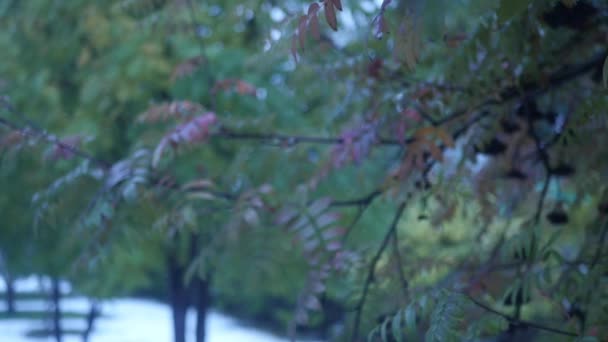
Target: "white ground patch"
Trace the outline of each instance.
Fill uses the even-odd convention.
[[[102,303],[103,317],[97,320],[91,342],[172,342],[171,315],[170,308],[164,304],[148,300],[125,298]],[[241,325],[236,320],[217,312],[211,311],[207,318],[207,341],[212,342],[285,342],[289,340],[259,330]],[[24,334],[29,330],[45,327],[42,321],[19,319],[0,320],[0,342],[52,342],[54,339],[28,338]],[[83,297],[70,297],[61,301],[62,310],[82,312],[86,313],[88,309],[88,300]],[[17,310],[43,310],[48,307],[48,302],[41,300],[21,300],[16,303]],[[35,291],[39,289],[39,281],[33,277],[18,280],[16,287],[19,292]],[[194,342],[195,320],[195,311],[188,311],[187,324],[187,342]],[[83,329],[85,325],[84,319],[70,319],[61,320],[64,328]],[[66,342],[82,342],[80,337],[73,336],[62,339]],[[5,303],[1,302],[0,311],[5,310]],[[4,284],[0,282],[0,291],[4,291]],[[69,284],[65,284],[66,290]]]

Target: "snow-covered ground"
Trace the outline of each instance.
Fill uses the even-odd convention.
[[[103,316],[96,321],[94,333],[91,338],[91,342],[170,342],[172,337],[170,308],[164,304],[148,300],[125,298],[102,303]],[[207,341],[212,342],[282,342],[287,340],[253,328],[240,325],[238,321],[220,313],[211,311],[207,320]],[[26,342],[31,341],[50,342],[54,339],[29,338],[24,335],[29,330],[43,327],[43,322],[30,319],[6,319],[0,321],[0,342]],[[61,301],[62,310],[86,313],[88,309],[88,301],[83,297],[69,297]],[[19,300],[16,304],[17,310],[43,310],[48,307],[48,302],[40,300]],[[34,278],[28,278],[19,281],[16,286],[19,292],[34,291],[38,289],[38,281]],[[65,329],[82,329],[86,326],[84,319],[65,318],[61,321]],[[194,311],[189,311],[188,316],[187,328],[189,341],[194,341],[194,329],[195,315]],[[64,342],[81,342],[80,337],[66,336]],[[5,303],[0,303],[0,311],[5,310]],[[4,284],[1,284],[0,291],[4,291]],[[69,287],[66,283],[64,289]]]

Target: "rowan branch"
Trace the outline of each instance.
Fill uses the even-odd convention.
[[[296,135],[291,135],[280,133],[267,133],[245,132],[238,132],[226,127],[221,127],[219,131],[212,136],[213,137],[223,138],[233,140],[242,140],[257,141],[285,147],[292,147],[301,144],[313,144],[336,145],[343,144],[346,140],[341,137],[327,137]],[[413,138],[407,139],[404,141],[396,139],[384,138],[380,138],[376,141],[379,145],[392,146],[401,146],[413,142]]]
[[[41,138],[46,141],[62,148],[79,157],[87,160],[99,167],[105,170],[110,168],[111,164],[99,159],[87,152],[72,145],[63,142],[55,136],[48,133],[42,129],[35,127],[33,124],[23,127],[15,122],[5,117],[0,116],[0,124],[31,138]],[[15,115],[24,118],[26,117],[22,113],[17,111],[13,107],[4,97],[0,97],[0,101],[2,104],[2,108]]]

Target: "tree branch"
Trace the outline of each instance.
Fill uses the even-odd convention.
[[[580,76],[598,67],[600,67],[608,54],[608,51],[604,51],[595,55],[588,60],[579,64],[573,65],[568,65],[551,74],[546,82],[527,82],[520,86],[511,86],[499,91],[498,99],[494,98],[487,99],[479,104],[476,108],[482,108],[489,105],[505,103],[519,97],[522,93],[529,98],[536,97],[553,88],[558,87],[564,83]],[[469,113],[469,109],[461,109],[437,121],[438,125],[446,123]]]
[[[238,132],[223,126],[219,131],[212,136],[234,140],[245,140],[258,141],[275,145],[290,147],[303,143],[314,144],[338,145],[344,143],[344,139],[341,137],[322,137],[314,136],[292,135],[277,133]],[[384,138],[380,138],[376,141],[379,145],[392,146],[400,146],[411,143],[414,139],[412,138],[403,141],[396,139]]]
[[[383,193],[381,189],[377,189],[362,197],[349,200],[337,201],[332,201],[331,206],[337,207],[352,206],[365,206],[370,205],[373,201],[375,199]]]
[[[93,155],[74,146],[63,142],[55,136],[49,134],[43,130],[32,126],[31,124],[26,127],[22,127],[16,123],[4,117],[0,117],[0,124],[5,126],[13,130],[18,131],[22,134],[34,138],[41,138],[48,142],[58,146],[81,158],[88,160],[97,166],[105,170],[110,169],[110,164],[93,156]],[[3,108],[12,113],[19,116],[24,117],[22,114],[13,109],[13,107],[2,98],[0,99],[3,105]]]
[[[546,196],[551,179],[551,168],[549,158],[540,138],[536,132],[534,128],[534,124],[532,119],[528,119],[529,129],[529,135],[531,136],[535,143],[537,153],[543,164],[546,174],[546,176],[541,193],[537,206],[534,217],[534,223],[537,224],[539,223]]]
[[[399,250],[398,237],[398,230],[393,228],[392,244],[394,256],[396,260],[397,264],[398,272],[404,297],[407,297],[407,291],[409,284],[405,276],[402,263],[401,254]]]
[[[492,313],[501,317],[512,323],[514,323],[536,329],[550,332],[566,336],[576,337],[580,336],[578,334],[571,332],[550,327],[542,325],[529,321],[515,319],[509,315],[503,313],[494,309],[487,305],[479,301],[470,295],[469,294],[465,294],[471,302],[488,312]]]
[[[389,242],[393,235],[399,221],[404,211],[406,203],[402,202],[399,206],[388,230],[385,234],[383,240],[380,245],[370,264],[368,273],[364,285],[362,294],[355,309],[356,311],[355,321],[353,327],[352,340],[357,342],[359,334],[361,315],[363,310],[370,286],[374,280],[375,269],[378,262],[385,249],[387,248]]]

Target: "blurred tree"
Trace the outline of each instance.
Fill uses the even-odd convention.
[[[12,212],[11,227],[1,233],[46,261],[38,272],[59,275],[67,259],[86,263],[92,280],[121,269],[132,285],[144,283],[147,272],[165,271],[174,315],[175,342],[185,340],[185,309],[194,304],[199,314],[196,340],[204,341],[204,318],[212,296],[226,308],[243,299],[248,314],[263,313],[267,298],[281,304],[269,311],[294,336],[305,327],[324,327],[327,339],[350,341],[371,340],[412,340],[445,341],[467,339],[602,340],[608,330],[607,242],[606,143],[608,6],[601,0],[446,1],[292,1],[281,4],[270,1],[88,1],[54,2],[33,0],[28,2],[6,1],[0,5],[0,50],[6,55],[0,73],[3,112],[0,117],[4,183],[17,200],[0,200],[0,209]],[[129,288],[108,276],[99,288],[74,275],[73,283],[110,296]],[[54,225],[31,242],[21,231],[41,219]],[[17,269],[21,256],[2,243],[4,270]]]

